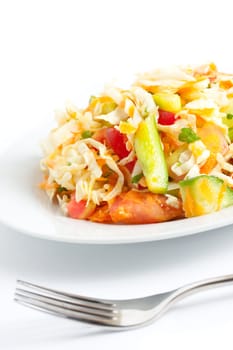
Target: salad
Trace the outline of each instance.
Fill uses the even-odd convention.
[[[233,75],[219,72],[214,63],[198,66],[170,67],[139,74],[130,87],[126,89],[108,85],[102,93],[96,96],[91,96],[86,108],[80,109],[70,104],[62,111],[56,112],[57,127],[52,130],[43,144],[44,155],[41,161],[41,168],[44,174],[44,178],[40,186],[54,203],[58,204],[65,215],[75,219],[84,219],[102,223],[139,224],[162,222],[170,220],[207,214],[233,205]]]

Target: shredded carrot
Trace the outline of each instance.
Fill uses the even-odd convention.
[[[142,83],[141,87],[147,91],[154,94],[155,93],[159,92],[161,89],[159,86],[144,86]]]
[[[216,155],[213,153],[211,153],[209,157],[205,163],[200,169],[200,173],[203,174],[207,174],[214,168],[217,163],[216,159]]]
[[[233,86],[233,81],[231,80],[222,80],[221,82],[220,80],[219,86],[224,89],[228,90],[229,89]]]
[[[113,172],[112,171],[108,177],[108,183],[110,186],[111,187],[112,185],[111,191],[112,189],[115,185],[117,181],[118,177],[118,174],[117,174]]]
[[[206,122],[200,115],[196,115],[196,124],[197,128],[201,128],[204,124]]]
[[[100,104],[108,102],[114,102],[112,98],[108,96],[99,96],[101,97],[92,98],[94,99],[90,102],[89,106],[85,109],[85,111],[89,111],[93,112],[95,109],[98,103],[99,104]]]
[[[95,179],[97,180],[95,181],[102,182],[106,182],[107,181],[106,177],[100,177]]]
[[[164,149],[164,153],[167,155],[168,155],[176,150],[179,146],[179,145],[173,137],[168,134],[166,134],[162,132],[160,135],[162,144],[163,144]]]
[[[106,163],[106,159],[100,158],[99,158],[95,161],[97,161],[97,164],[100,165],[98,166],[102,168]]]
[[[44,181],[39,184],[39,188],[45,190],[49,190],[58,188],[58,185],[55,183],[53,183],[49,184],[46,179],[45,181]]]
[[[50,159],[49,158],[46,162],[46,164],[48,167],[53,169],[55,164],[54,160]]]
[[[111,223],[112,221],[111,217],[109,213],[109,207],[107,203],[96,208],[95,212],[88,218],[91,221],[102,223]]]

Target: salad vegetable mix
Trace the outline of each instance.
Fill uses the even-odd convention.
[[[70,217],[104,223],[141,224],[161,222],[186,217],[198,216],[216,211],[233,204],[233,75],[219,72],[214,63],[198,66],[175,67],[159,69],[139,75],[130,88],[124,89],[108,85],[100,95],[91,97],[86,109],[79,109],[72,105],[68,105],[65,110],[56,113],[58,126],[51,131],[47,139],[43,144],[44,156],[41,162],[41,168],[44,173],[44,179],[40,186],[48,195],[51,200],[58,203],[64,213]]]

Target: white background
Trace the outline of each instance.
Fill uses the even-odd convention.
[[[150,1],[146,0],[140,1],[77,1],[16,1],[0,0],[0,146],[2,152],[16,139],[34,126],[32,137],[37,138],[36,126],[53,119],[53,109],[62,107],[67,99],[82,106],[90,95],[100,91],[104,84],[116,77],[127,78],[132,73],[171,63],[200,63],[214,60],[221,69],[233,70],[232,33],[232,12],[230,8],[231,1]],[[103,329],[52,317],[22,307],[13,303],[12,299],[16,278],[22,278],[81,293],[103,297],[132,297],[163,291],[197,279],[233,272],[233,227],[188,237],[159,242],[120,246],[83,246],[44,241],[28,237],[0,226],[0,349],[107,349],[188,349],[204,348],[209,349],[232,349],[233,305],[233,287],[220,289],[193,297],[179,305],[155,323],[147,327],[127,332],[107,332]]]

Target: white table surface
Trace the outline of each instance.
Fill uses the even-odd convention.
[[[210,1],[202,2],[201,7],[197,2],[167,1],[159,2],[146,0],[140,1],[63,1],[9,1],[0,1],[0,149],[1,154],[13,140],[32,126],[51,119],[53,109],[64,105],[66,98],[76,102],[93,94],[109,79],[123,72],[131,72],[169,62],[191,63],[213,60],[225,67],[232,67],[232,21],[229,1],[214,2]],[[19,278],[82,294],[113,298],[135,297],[164,291],[195,280],[222,274],[233,273],[233,226],[178,239],[140,244],[107,246],[77,245],[47,241],[27,236],[0,225],[0,350],[34,349],[64,350],[83,349],[232,349],[233,307],[233,285],[199,294],[181,302],[158,321],[146,327],[124,332],[114,332],[98,327],[58,318],[25,308],[13,302],[13,295],[16,279]]]
[[[20,234],[0,226],[0,278],[1,282],[0,321],[0,349],[18,349],[83,349],[116,349],[120,348],[149,349],[188,349],[206,348],[219,349],[224,343],[224,349],[232,349],[233,305],[233,285],[195,295],[181,302],[156,322],[146,327],[130,331],[114,332],[98,327],[58,318],[26,308],[13,302],[13,293],[16,279],[20,278],[69,291],[101,297],[134,297],[163,291],[197,279],[233,272],[233,227],[178,239],[142,244],[110,246],[84,246],[45,241]]]

